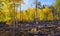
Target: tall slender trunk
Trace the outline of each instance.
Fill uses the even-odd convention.
[[[38,14],[37,7],[38,9],[37,3],[38,5],[38,0],[36,0],[36,24],[38,24]]]

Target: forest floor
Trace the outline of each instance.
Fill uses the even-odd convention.
[[[7,25],[3,24],[1,25],[0,23],[0,36],[60,36],[60,21],[56,22],[57,21],[53,22],[40,22],[40,24],[34,24],[36,23],[32,24],[27,23],[23,24],[21,23],[16,27],[10,27]],[[36,30],[37,31],[33,33],[33,30],[32,33],[28,31],[31,31],[34,27]],[[55,24],[54,25],[54,23],[55,23]],[[43,24],[43,25],[42,26],[42,24]],[[15,26],[16,26],[16,25],[15,24]]]

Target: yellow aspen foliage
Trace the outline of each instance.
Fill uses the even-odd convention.
[[[53,15],[52,11],[49,7],[45,6],[45,8],[43,10],[45,16],[45,20],[53,20]]]
[[[55,15],[55,20],[59,20],[60,18],[59,19],[58,15]]]
[[[2,3],[1,9],[3,10],[0,10],[1,11],[0,14],[1,12],[0,17],[0,22],[4,22],[2,23],[6,22],[6,24],[10,25],[10,20],[11,20],[9,8],[9,0],[1,0],[1,5]],[[8,23],[8,21],[9,21],[9,22]]]
[[[17,17],[18,21],[21,21],[21,14],[19,10],[17,13]]]
[[[16,2],[23,1],[21,0],[12,0],[10,1]]]
[[[10,0],[16,3],[17,1],[19,4],[19,1],[21,5],[21,3],[24,4],[25,4],[23,0]]]
[[[28,12],[29,21],[34,21],[35,17],[35,9],[34,8],[30,8],[29,7]]]
[[[45,8],[43,10],[45,14],[51,13],[50,12],[50,10],[48,6],[45,6]]]
[[[4,13],[0,11],[0,22],[6,22],[4,21],[5,15]]]
[[[43,10],[38,8],[38,18],[40,21],[44,20],[44,14]]]
[[[4,21],[7,23],[5,24],[11,25],[11,19],[10,12],[5,12],[4,15],[5,13]]]
[[[22,15],[22,20],[27,21],[28,21],[28,17],[25,10],[24,12],[23,10]]]
[[[51,21],[53,20],[53,16],[52,12],[48,14],[48,20],[52,20]]]

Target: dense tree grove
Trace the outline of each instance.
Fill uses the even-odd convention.
[[[21,0],[22,1],[18,0],[19,1],[15,0],[12,1],[10,0],[5,1],[7,0],[0,0],[0,22],[6,22],[6,24],[11,24],[11,21],[15,21],[19,22],[23,21],[24,22],[33,22],[36,18],[35,19],[36,15],[35,12],[36,14],[35,10],[36,11],[35,9],[37,8],[29,8],[26,10],[20,11],[22,12],[18,11],[14,11],[16,10],[14,8],[17,6],[13,4],[15,3],[12,2],[20,2],[18,1],[22,2],[20,1],[24,2]],[[53,12],[53,8],[52,10],[51,6],[45,6],[41,8],[38,8],[42,5],[38,4],[40,5],[37,9],[38,17],[39,21],[53,21],[55,18],[55,20],[59,20],[60,18],[60,0],[56,0],[56,2],[53,6],[54,10],[54,13]],[[54,14],[55,13],[55,16]],[[16,19],[17,19],[17,20],[16,21]]]
[[[56,12],[55,16],[57,17],[54,18],[58,17],[56,18],[60,20],[60,0],[56,0],[56,2],[53,6],[55,9],[55,14]]]

